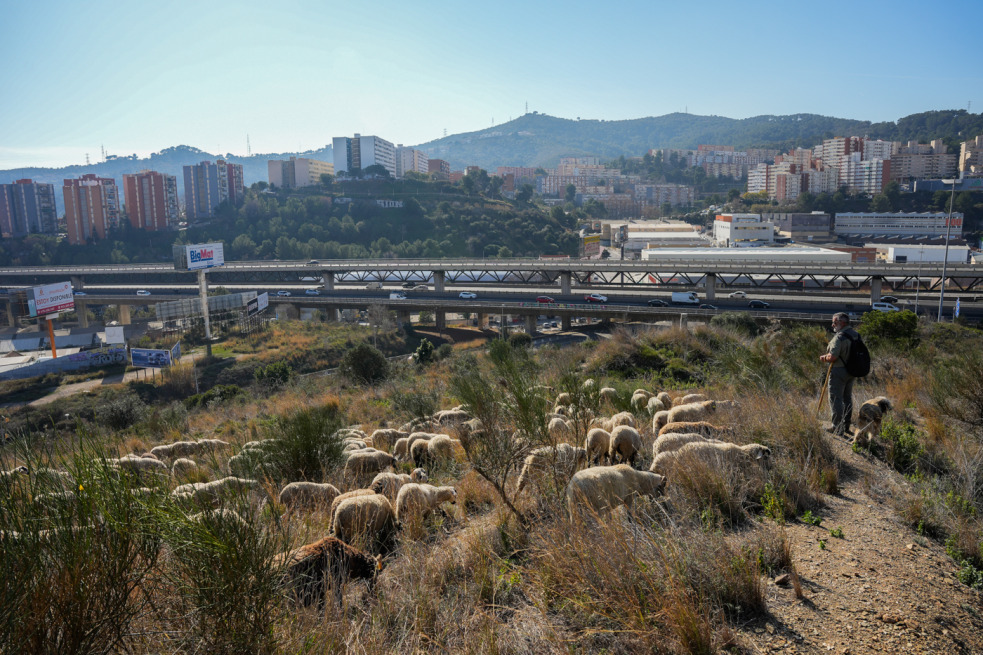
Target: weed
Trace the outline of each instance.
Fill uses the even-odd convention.
[[[819,516],[813,514],[809,509],[798,519],[803,523],[817,527],[821,525],[823,519]]]
[[[827,541],[824,539],[819,539],[818,542],[818,548],[821,550],[825,550],[827,546]]]
[[[844,535],[842,527],[838,527],[829,530],[830,536],[834,538],[843,539]]]

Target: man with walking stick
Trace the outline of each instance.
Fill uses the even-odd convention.
[[[853,385],[856,378],[848,369],[847,364],[851,350],[860,340],[860,336],[850,325],[850,317],[841,311],[832,317],[832,326],[834,334],[828,345],[826,353],[819,358],[822,362],[828,363],[830,367],[827,373],[828,394],[831,411],[832,426],[826,430],[844,438],[850,431],[853,406],[852,395]]]

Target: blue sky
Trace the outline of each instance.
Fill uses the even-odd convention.
[[[103,145],[109,155],[146,154],[183,143],[214,153],[245,154],[247,133],[254,153],[310,150],[329,144],[333,135],[374,134],[403,145],[416,145],[449,134],[479,130],[533,110],[561,117],[614,120],[656,116],[677,111],[740,118],[764,114],[812,113],[872,121],[890,120],[931,109],[970,108],[983,112],[983,53],[977,44],[983,1],[959,0],[941,5],[910,1],[744,2],[591,1],[543,2],[332,1],[196,2],[17,2],[0,3],[0,90],[0,168],[82,164],[87,152],[95,162]]]

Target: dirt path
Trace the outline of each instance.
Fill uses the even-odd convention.
[[[793,557],[800,576],[804,599],[796,599],[791,585],[779,587],[770,581],[767,591],[770,618],[746,628],[742,634],[756,652],[864,654],[869,653],[966,653],[983,653],[983,595],[961,584],[956,578],[957,566],[939,545],[921,537],[900,522],[889,502],[888,486],[874,482],[890,475],[899,484],[906,483],[882,462],[870,460],[852,452],[848,444],[838,441],[835,447],[846,468],[841,473],[841,494],[828,500],[828,506],[819,513],[824,519],[820,527],[794,523],[786,527],[793,546]],[[830,529],[842,527],[843,539],[830,537]]]

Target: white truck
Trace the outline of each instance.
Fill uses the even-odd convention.
[[[672,292],[671,297],[671,302],[676,304],[699,305],[700,301],[698,295],[694,292]]]
[[[367,284],[365,288],[368,290],[375,290],[382,289],[382,285],[381,281],[372,281]]]
[[[390,300],[406,300],[406,295],[402,292],[390,292],[389,297]]]

